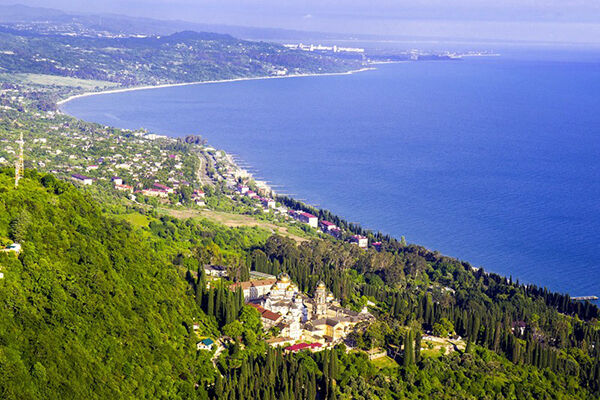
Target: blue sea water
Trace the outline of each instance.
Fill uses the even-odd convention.
[[[214,146],[237,155],[283,192],[330,210],[368,228],[379,230],[468,261],[485,269],[575,295],[600,295],[600,63],[599,58],[547,57],[543,60],[514,57],[490,57],[448,62],[421,62],[379,65],[376,70],[351,75],[262,80],[165,88],[81,98],[63,105],[63,111],[83,119],[124,128],[146,128],[154,132],[177,136],[200,133]]]

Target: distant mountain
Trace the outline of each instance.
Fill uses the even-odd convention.
[[[81,15],[67,13],[56,9],[32,7],[21,5],[0,5],[0,24],[38,33],[72,33],[96,36],[100,34],[127,35],[167,35],[186,30],[221,33],[252,40],[320,40],[351,39],[351,35],[341,34],[292,30],[273,28],[263,28],[228,25],[196,23],[178,20],[161,20],[113,14]],[[373,38],[372,36],[360,35],[361,39]]]
[[[0,22],[5,23],[33,22],[36,21],[49,21],[47,20],[57,21],[68,16],[67,14],[59,10],[48,8],[34,7],[18,4],[13,5],[0,5]]]
[[[5,53],[0,59],[0,73],[36,73],[115,82],[124,86],[151,85],[249,77],[279,76],[293,74],[333,72],[343,72],[362,67],[362,60],[357,56],[339,57],[333,54],[323,54],[291,50],[276,44],[241,40],[227,34],[204,32],[184,31],[167,35],[145,37],[133,36],[120,36],[106,37],[73,35],[63,35],[53,31],[43,34],[30,30],[22,31],[14,24],[9,27],[0,25],[0,47]]]

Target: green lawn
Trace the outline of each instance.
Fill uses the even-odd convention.
[[[373,365],[379,369],[388,368],[396,368],[399,366],[398,363],[389,357],[385,356],[371,361]]]
[[[119,219],[126,220],[134,226],[144,228],[144,227],[148,227],[150,221],[149,220],[147,216],[137,213],[129,213],[131,214],[117,215],[116,218]]]

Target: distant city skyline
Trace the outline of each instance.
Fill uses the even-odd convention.
[[[340,0],[328,1],[307,0],[303,1],[292,0],[284,1],[262,0],[209,0],[200,2],[192,0],[108,0],[90,3],[83,3],[70,0],[0,0],[0,4],[21,4],[38,7],[49,7],[77,13],[112,13],[159,19],[177,19],[192,22],[289,29],[325,32],[430,38],[512,41],[536,41],[560,43],[587,43],[600,44],[600,1],[561,0],[507,0],[500,2],[477,0],[458,0],[451,3],[441,0],[416,0],[406,1],[378,0],[349,2]]]

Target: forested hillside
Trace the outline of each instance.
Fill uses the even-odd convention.
[[[99,38],[76,36],[48,36],[0,28],[0,73],[36,73],[115,82],[125,86],[166,84],[221,79],[307,73],[342,72],[361,67],[361,61],[290,50],[275,44],[240,40],[227,35],[208,33],[182,32],[162,37]]]
[[[30,170],[15,190],[12,169],[0,170],[0,241],[22,243],[21,253],[0,253],[0,263],[4,277],[0,282],[0,397],[5,398],[74,398],[355,399],[441,398],[496,399],[597,399],[600,373],[597,307],[579,307],[568,298],[532,287],[525,287],[498,276],[474,271],[467,264],[431,253],[420,247],[390,240],[382,252],[360,250],[356,246],[330,239],[316,239],[300,244],[257,228],[228,228],[203,220],[181,220],[138,209],[128,209],[125,220],[143,219],[137,228],[109,216],[101,205],[73,185]],[[356,348],[348,352],[345,345],[316,353],[285,354],[264,344],[269,332],[263,331],[256,310],[243,304],[240,291],[228,291],[224,282],[208,288],[201,264],[225,263],[233,280],[246,280],[250,269],[274,273],[286,270],[303,291],[311,293],[316,282],[322,278],[347,307],[358,309],[369,302],[377,320],[349,338]],[[466,348],[421,350],[422,332],[431,332],[440,337],[458,334],[466,339]],[[195,349],[198,336],[228,338],[220,355]],[[376,348],[398,349],[389,365],[370,361],[364,351]]]
[[[186,294],[186,286],[171,263],[126,223],[107,218],[96,203],[69,184],[47,175],[40,176],[33,173],[22,180],[18,190],[14,190],[12,174],[5,170],[0,173],[0,240],[15,240],[24,245],[18,258],[12,253],[0,253],[0,263],[4,277],[0,282],[0,395],[2,399],[113,398],[189,398],[193,396],[195,380],[204,366],[197,364],[192,325],[200,315],[194,312],[195,305]],[[209,333],[213,329],[210,323],[201,327]]]

